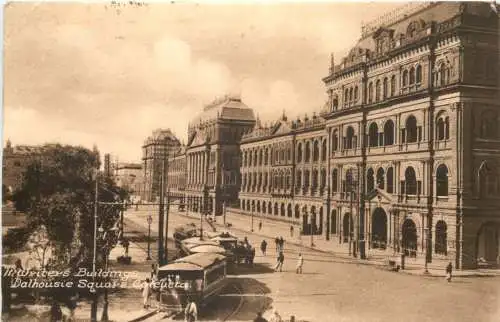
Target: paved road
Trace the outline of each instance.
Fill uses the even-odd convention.
[[[274,273],[271,268],[275,261],[274,242],[268,239],[270,253],[266,256],[259,255],[256,259],[257,266],[256,271],[250,271],[236,277],[243,280],[243,292],[251,295],[240,313],[236,313],[227,320],[242,321],[252,319],[254,312],[263,306],[276,308],[284,318],[294,314],[298,319],[310,321],[488,321],[500,321],[500,278],[457,278],[450,284],[439,278],[430,278],[400,274],[381,270],[370,266],[350,264],[330,255],[292,245],[285,245],[285,270],[281,273]],[[197,221],[171,211],[170,220],[170,227],[183,223]],[[304,274],[298,275],[294,273],[296,257],[300,251],[305,257]],[[257,248],[263,238],[248,232],[234,231],[241,236],[246,236]],[[126,216],[137,223],[144,222],[142,212],[131,211]],[[258,289],[257,294],[251,294],[252,286]],[[231,294],[222,297],[231,298]]]

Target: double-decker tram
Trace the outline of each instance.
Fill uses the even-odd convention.
[[[221,290],[226,284],[226,279],[227,269],[225,256],[217,253],[197,253],[177,260],[170,264],[163,266],[158,269],[158,281],[153,284],[153,289],[159,292],[159,302],[160,310],[174,313],[178,313],[182,312],[186,305],[188,300],[194,301],[199,309],[206,305],[212,299],[219,294]]]

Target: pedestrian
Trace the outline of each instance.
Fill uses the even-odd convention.
[[[262,222],[259,222],[259,226],[258,224],[259,228],[259,232],[262,228]]]
[[[143,304],[144,309],[147,309],[149,306],[149,299],[151,291],[151,282],[149,278],[146,278],[145,282],[144,282],[142,290]]]
[[[257,322],[269,322],[264,318],[262,316],[262,312],[258,312],[257,315],[257,317],[252,321]]]
[[[185,322],[195,322],[197,319],[197,315],[198,315],[196,303],[190,299],[188,299],[186,307],[184,312],[185,314]]]
[[[266,253],[267,243],[264,239],[261,244],[261,249],[263,256],[266,256]]]
[[[294,228],[292,224],[290,227],[290,234],[292,238],[294,233]]]
[[[277,263],[275,267],[275,271],[278,271],[278,268],[281,273],[282,271],[284,260],[284,255],[282,251],[280,251],[278,256],[277,259]]]
[[[62,321],[63,316],[62,311],[59,305],[56,301],[54,301],[52,302],[51,311],[51,322],[58,322]]]
[[[157,265],[153,264],[151,266],[151,277],[150,275],[151,280],[157,279],[156,278],[157,273],[156,270],[156,266]]]
[[[275,238],[276,248],[276,253],[279,253],[280,249],[279,250],[280,241],[279,237],[277,237]]]
[[[297,274],[302,274],[302,269],[304,261],[303,257],[301,253],[299,253],[297,264],[296,271]]]
[[[284,251],[284,240],[282,236],[280,238],[280,243],[279,241],[280,247],[280,251]]]
[[[451,282],[452,274],[452,264],[450,261],[446,268],[446,280],[449,282]]]
[[[282,318],[281,317],[277,311],[276,308],[273,312],[273,314],[270,320],[270,322],[283,322]]]

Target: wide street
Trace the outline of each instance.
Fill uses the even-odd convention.
[[[268,237],[268,255],[263,257],[259,250],[254,271],[248,269],[242,274],[229,277],[235,281],[234,292],[230,291],[220,296],[221,302],[213,307],[215,311],[201,315],[201,320],[251,320],[259,309],[264,308],[271,310],[275,308],[286,320],[293,314],[298,320],[311,321],[489,321],[500,321],[500,279],[491,277],[485,278],[454,278],[451,284],[440,278],[415,276],[381,270],[371,266],[347,263],[330,255],[294,245],[285,244],[285,263],[283,272],[275,272],[271,269],[275,261],[274,241]],[[141,210],[130,209],[125,215],[126,221],[136,229],[141,226],[147,234],[147,215],[151,214],[157,219],[157,210],[152,208],[148,210]],[[199,223],[196,219],[171,210],[169,219],[170,237],[175,226],[183,223],[194,222]],[[245,235],[258,250],[262,237],[255,234],[233,230],[242,239]],[[303,254],[305,261],[303,274],[298,276],[295,272],[296,259],[299,252]],[[234,307],[234,297],[242,297],[240,293],[246,293],[237,310]],[[156,236],[158,223],[154,219],[151,228],[152,234]]]

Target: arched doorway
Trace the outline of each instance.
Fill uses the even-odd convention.
[[[500,223],[488,222],[482,225],[478,232],[477,239],[477,248],[476,258],[479,265],[481,264],[490,266],[492,265],[496,265],[497,258],[499,254],[500,236]]]
[[[290,204],[288,204],[287,211],[287,217],[291,217],[290,218],[293,216],[292,209],[292,205]]]
[[[373,213],[372,218],[371,241],[371,247],[377,249],[386,249],[387,239],[387,216],[385,210],[382,208],[376,208]]]
[[[344,243],[349,242],[349,233],[352,237],[353,233],[353,224],[352,215],[348,213],[346,213],[343,218],[343,241]]]
[[[402,236],[403,238],[402,242],[402,246],[404,250],[405,255],[413,257],[416,257],[417,245],[417,231],[415,223],[410,219],[406,219],[403,224],[402,229]]]
[[[331,212],[330,225],[330,233],[332,234],[336,234],[337,232],[337,211],[334,209],[333,208]]]

